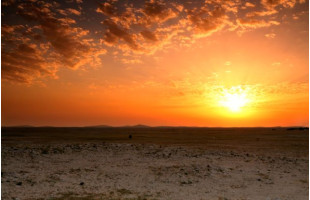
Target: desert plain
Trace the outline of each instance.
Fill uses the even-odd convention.
[[[257,200],[301,200],[309,198],[309,159],[308,129],[298,128],[201,128],[179,127],[151,127],[138,126],[134,127],[90,127],[74,128],[36,127],[2,127],[1,166],[1,199],[12,200],[48,199],[52,200],[73,199],[84,200],[89,199],[134,200],[153,199],[182,200]]]

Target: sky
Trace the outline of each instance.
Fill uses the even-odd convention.
[[[221,127],[294,126],[308,126],[309,122],[309,2],[305,0],[255,0],[251,1],[235,0],[192,0],[163,1],[159,0],[63,0],[59,1],[23,0],[3,0],[1,7],[1,120],[2,126],[28,125],[41,126],[86,126],[103,124],[116,126],[142,124],[153,126],[198,126]]]

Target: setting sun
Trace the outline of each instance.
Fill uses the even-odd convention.
[[[249,98],[247,94],[247,91],[238,86],[239,87],[233,87],[229,89],[224,89],[220,98],[220,102],[219,100],[220,105],[227,108],[232,112],[241,112],[242,108],[248,104],[249,102]]]
[[[222,101],[220,101],[220,104],[225,107],[229,109],[230,111],[235,112],[240,112],[242,107],[244,107],[249,101],[247,97],[245,92],[243,90],[239,90],[237,91],[234,89],[233,89],[229,91],[225,91]]]

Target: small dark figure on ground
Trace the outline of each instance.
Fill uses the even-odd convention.
[[[132,135],[129,135],[129,139],[132,139]]]

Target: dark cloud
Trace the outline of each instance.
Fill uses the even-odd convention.
[[[212,10],[211,10],[207,7],[203,7],[199,9],[188,10],[188,18],[191,26],[193,27],[195,36],[200,37],[204,37],[210,35],[215,32],[220,30],[220,29],[224,28],[226,21],[227,17],[226,15],[226,11],[223,7],[219,6],[217,6]]]
[[[125,44],[131,49],[137,52],[146,51],[148,47],[148,44],[138,45],[144,42],[154,42],[164,38],[166,36],[162,33],[161,35],[163,38],[159,38],[152,32],[148,31],[149,28],[154,27],[157,29],[165,26],[164,23],[170,19],[177,17],[178,12],[182,11],[183,9],[181,5],[174,3],[169,4],[165,2],[161,1],[156,1],[152,0],[150,1],[145,1],[143,5],[139,6],[131,4],[122,4],[122,7],[117,7],[115,1],[108,1],[104,3],[99,4],[97,12],[102,13],[106,19],[102,23],[105,28],[105,32],[103,35],[103,40],[105,44],[110,46],[118,43],[121,49],[128,49],[122,44]]]
[[[125,29],[119,26],[112,21],[108,20],[106,20],[103,24],[107,26],[107,30],[104,36],[105,43],[106,42],[111,44],[115,44],[118,40],[122,40],[127,43],[129,47],[135,50],[139,49],[138,48],[138,46],[136,43],[134,38],[132,34],[128,33],[128,30]]]
[[[142,31],[141,30],[141,35],[147,40],[154,42],[156,42],[158,40],[155,34],[150,31],[146,30]]]
[[[81,32],[87,33],[81,28],[76,27],[76,28],[70,26],[71,24],[75,24],[75,20],[68,18],[55,18],[55,12],[52,12],[50,8],[53,7],[51,4],[45,3],[36,4],[32,3],[23,3],[18,6],[18,13],[23,16],[27,19],[38,23],[46,39],[50,42],[52,46],[55,50],[60,56],[60,58],[65,65],[69,67],[75,68],[79,66],[79,60],[82,59],[83,55],[88,53],[90,50],[90,46],[82,37]]]
[[[143,10],[144,15],[145,13],[147,23],[151,23],[155,21],[158,23],[161,23],[166,21],[169,19],[177,17],[177,12],[173,10],[168,6],[167,5],[165,2],[157,0],[152,0],[145,2],[145,6]]]
[[[116,16],[117,14],[117,7],[112,3],[114,2],[106,2],[104,3],[100,3],[98,7],[97,12],[101,13],[107,16]]]
[[[98,61],[97,57],[101,54],[105,53],[104,49],[95,46],[92,39],[88,37],[89,31],[78,26],[73,18],[67,17],[67,14],[80,15],[80,11],[73,9],[60,9],[58,4],[54,2],[49,3],[44,1],[24,1],[16,5],[17,13],[29,22],[25,25],[12,25],[2,24],[2,53],[3,78],[7,80],[14,81],[14,76],[18,82],[25,82],[29,83],[37,78],[48,76],[54,77],[59,67],[65,66],[76,69],[87,64],[91,65]],[[59,17],[59,14],[65,14],[66,18]],[[50,70],[50,66],[53,66],[53,71]]]
[[[15,0],[2,0],[1,3],[2,6],[9,6],[15,3]]]
[[[1,32],[2,36],[6,36],[15,32],[16,31],[26,28],[25,27],[24,25],[12,25],[2,24],[1,28]],[[6,38],[7,37],[3,38],[6,39]]]
[[[1,55],[2,75],[2,79],[10,81],[30,84],[34,80],[43,77],[49,76],[54,78],[56,77],[55,73],[55,69],[46,62],[41,52],[36,45],[32,44],[19,44],[16,49],[9,52],[3,51]]]

